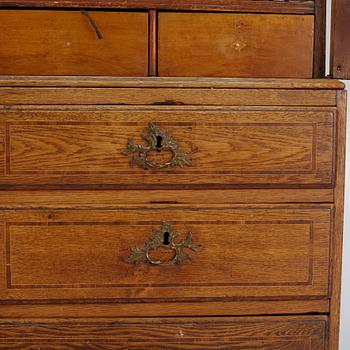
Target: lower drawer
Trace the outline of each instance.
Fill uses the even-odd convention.
[[[169,349],[212,349],[249,350],[253,349],[266,350],[320,350],[325,349],[325,343],[327,324],[327,316],[307,316],[305,317],[275,317],[225,318],[199,318],[135,319],[131,318],[111,320],[92,319],[66,320],[41,320],[29,321],[3,320],[0,324],[0,346],[2,350],[38,349],[53,350],[60,349],[73,350],[104,349],[102,350],[140,349],[144,350]]]
[[[80,209],[52,210],[0,210],[0,274],[0,299],[9,303],[25,302],[31,300],[52,301],[67,300],[100,301],[104,300],[129,301],[159,299],[167,302],[184,300],[201,301],[211,299],[225,301],[246,298],[327,298],[329,291],[329,248],[332,214],[332,207],[328,205],[271,205],[185,206],[174,205],[128,206],[124,205],[112,210],[84,210]]]

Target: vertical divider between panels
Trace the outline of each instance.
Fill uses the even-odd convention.
[[[314,39],[314,52],[313,75],[314,78],[321,78],[325,76],[325,60],[326,38],[326,30],[325,32],[326,24],[326,0],[315,0],[315,4]]]
[[[148,67],[148,75],[151,76],[158,76],[158,21],[158,12],[155,10],[150,10],[149,13],[149,44]]]

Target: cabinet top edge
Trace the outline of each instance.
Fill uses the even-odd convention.
[[[272,0],[180,0],[175,1],[171,0],[54,0],[0,0],[0,7],[35,7],[42,8],[46,7],[53,8],[93,8],[116,9],[148,9],[171,10],[191,10],[214,11],[236,11],[240,12],[244,11],[278,13],[288,13],[311,14],[315,13],[315,0],[292,0],[288,1]]]
[[[237,89],[311,89],[316,90],[320,89],[329,90],[342,90],[346,87],[341,81],[330,79],[267,79],[245,78],[192,78],[162,77],[132,78],[118,77],[76,76],[6,76],[4,75],[0,77],[0,87],[60,87],[64,88],[77,87],[77,88],[92,87],[96,88],[101,87],[124,88],[143,88],[147,87],[152,88],[214,88]]]

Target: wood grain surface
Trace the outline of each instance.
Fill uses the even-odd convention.
[[[90,11],[89,14],[96,23],[103,37],[99,40],[93,27],[89,22],[88,18],[79,11],[54,11],[36,10],[30,11],[0,10],[0,41],[7,44],[0,51],[0,74],[23,75],[91,75],[142,76],[148,76],[148,13],[127,13]]]
[[[292,297],[324,297],[328,295],[329,244],[332,207],[328,206],[304,207],[280,205],[281,206],[213,207],[190,206],[153,208],[149,207],[126,207],[110,211],[90,210],[60,210],[4,211],[0,213],[3,224],[1,255],[1,261],[6,261],[6,270],[2,267],[0,299],[4,300],[43,299],[93,299],[116,298],[133,299],[162,298],[170,302],[172,298]],[[125,262],[132,247],[143,245],[160,225],[161,221],[169,221],[184,238],[190,230],[193,234],[193,241],[202,247],[196,252],[188,251],[193,259],[181,265],[169,265],[153,266],[148,264],[132,265]]]
[[[331,186],[333,182],[333,170],[334,114],[333,110],[315,111],[298,111],[216,110],[184,111],[162,109],[155,111],[144,108],[137,111],[117,110],[113,111],[69,111],[66,107],[64,111],[40,111],[2,112],[1,126],[5,144],[1,155],[3,168],[0,178],[0,185],[21,185],[110,185],[135,187],[161,186],[171,188],[176,185],[186,186],[197,185],[248,185],[252,186],[295,185]],[[167,131],[176,139],[179,146],[187,152],[192,159],[192,166],[145,170],[137,166],[130,165],[132,155],[123,154],[131,137],[137,144],[148,145],[142,138],[150,122],[156,122],[157,126]],[[170,159],[171,154],[164,152],[151,152],[148,157],[159,164]]]
[[[0,345],[3,350],[22,350],[42,348],[46,350],[54,350],[63,349],[72,350],[89,349],[93,350],[136,349],[158,350],[165,349],[192,349],[223,349],[239,350],[246,349],[277,350],[324,350],[327,322],[327,318],[322,316],[308,316],[304,317],[279,317],[273,318],[265,317],[243,318],[208,318],[198,319],[194,318],[152,319],[113,319],[101,320],[97,319],[69,320],[2,320],[0,324]]]
[[[252,77],[311,78],[313,74],[313,32],[314,20],[313,16],[273,15],[235,14],[159,13],[159,47],[158,70],[160,76],[194,76],[241,77]]]

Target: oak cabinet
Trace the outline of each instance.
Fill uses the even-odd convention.
[[[43,349],[47,350],[184,349],[338,350],[338,338],[343,204],[346,94],[342,82],[313,78],[324,77],[325,3],[321,0],[301,1],[255,0],[129,0],[121,1],[99,0],[0,0],[0,348],[6,350]]]

